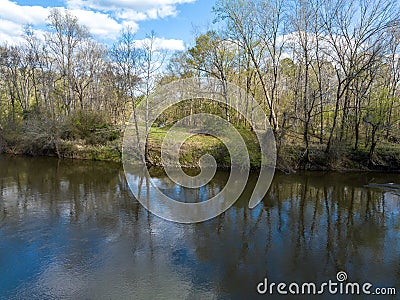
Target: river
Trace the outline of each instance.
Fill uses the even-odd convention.
[[[257,179],[257,174],[251,174],[248,187],[234,206],[218,217],[202,223],[186,225],[166,221],[146,211],[133,196],[129,190],[122,167],[114,163],[0,156],[0,299],[242,299],[257,296],[257,284],[267,278],[271,282],[323,282],[336,279],[338,271],[345,271],[352,282],[370,282],[379,287],[400,287],[400,191],[395,183],[400,183],[400,173],[369,173],[301,172],[290,176],[277,172],[267,195],[259,205],[252,210],[247,207],[252,185]],[[186,190],[169,183],[167,192],[194,201],[203,201],[223,188],[228,176],[227,172],[218,171],[213,180],[205,187],[198,190]],[[160,184],[168,183],[168,178],[155,168],[152,173]]]

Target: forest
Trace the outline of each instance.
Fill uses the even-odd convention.
[[[79,19],[69,12],[54,8],[50,13],[46,32],[41,36],[27,24],[23,43],[0,46],[0,151],[15,154],[42,155],[120,161],[122,138],[126,124],[140,101],[148,99],[158,86],[180,79],[195,77],[216,77],[223,83],[232,83],[242,88],[258,102],[266,113],[276,138],[278,157],[278,168],[287,171],[298,169],[400,169],[400,5],[396,0],[216,0],[213,10],[215,20],[210,29],[197,33],[194,41],[185,51],[169,52],[159,49],[156,45],[157,34],[153,32],[139,45],[132,28],[126,27],[112,45],[101,44],[92,37],[85,26],[80,25]],[[162,127],[151,128],[148,143],[150,163],[157,161],[158,144],[166,130],[178,120],[190,114],[207,111],[222,116],[239,128],[250,144],[254,142],[250,127],[243,118],[227,106],[204,99],[193,99],[165,112]],[[203,150],[222,155],[221,161],[227,161],[219,143],[208,137],[197,137],[197,142],[186,144],[186,153],[193,150],[197,155],[190,155],[190,160],[195,159],[199,153],[190,147],[204,143]]]

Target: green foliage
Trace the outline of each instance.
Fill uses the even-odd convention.
[[[100,112],[84,111],[81,110],[74,113],[67,117],[62,130],[61,138],[68,140],[84,140],[87,144],[94,145],[104,144],[110,141],[116,140],[119,136],[119,131],[110,125],[105,114]]]

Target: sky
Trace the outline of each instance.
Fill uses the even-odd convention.
[[[20,42],[25,27],[28,23],[39,35],[46,31],[47,17],[51,8],[56,7],[69,10],[73,15],[77,16],[80,24],[87,26],[93,37],[101,43],[111,44],[115,42],[120,32],[124,27],[129,26],[135,31],[136,39],[141,40],[145,39],[147,35],[154,31],[157,37],[156,43],[160,49],[173,50],[183,50],[194,43],[195,32],[207,30],[211,25],[213,20],[212,7],[216,1],[210,0],[13,0],[0,0],[0,43],[15,44]]]

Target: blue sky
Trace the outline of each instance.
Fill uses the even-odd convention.
[[[40,36],[46,29],[46,19],[51,8],[56,7],[68,9],[79,18],[80,23],[87,26],[95,39],[105,43],[113,43],[123,27],[129,26],[136,31],[136,36],[138,40],[144,39],[152,30],[156,33],[160,47],[172,50],[182,50],[193,43],[195,30],[204,31],[212,25],[213,15],[211,11],[215,1],[211,0],[13,0],[0,0],[0,43],[6,42],[10,44],[17,43],[21,40],[21,35],[26,24],[31,24]]]

